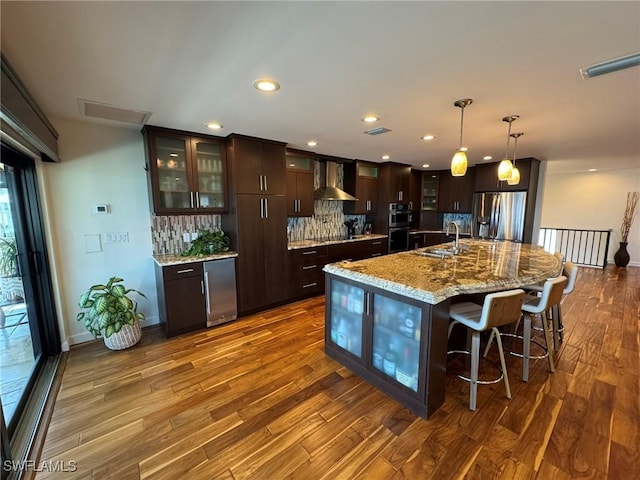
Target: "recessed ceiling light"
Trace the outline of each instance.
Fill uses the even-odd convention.
[[[436,138],[434,135],[429,134],[424,136],[420,138],[422,138],[422,140],[428,141],[432,140]]]
[[[280,84],[275,81],[267,79],[259,79],[253,82],[253,87],[261,91],[268,92],[272,92],[276,91],[280,89]]]
[[[588,172],[595,172],[598,170],[594,168],[591,169],[588,169]]]
[[[430,164],[423,164],[422,167],[425,168],[429,168],[430,166]]]
[[[170,153],[169,156],[172,157],[178,157],[178,154],[176,153]]]
[[[380,117],[373,115],[366,115],[366,116],[362,118],[362,121],[366,123],[372,123],[376,122],[380,120]]]
[[[219,130],[223,128],[224,127],[220,124],[216,122],[212,122],[207,124],[206,123],[206,127],[212,130]]]
[[[388,155],[383,155],[381,158],[384,160],[389,160],[390,158],[390,156]]]
[[[488,155],[486,156],[485,157],[484,155],[483,160],[488,161],[488,160],[492,160],[492,156]]]
[[[311,140],[307,142],[307,146],[314,147],[318,145],[318,142],[314,140]]]

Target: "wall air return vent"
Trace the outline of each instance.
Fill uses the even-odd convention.
[[[81,115],[85,116],[128,123],[144,125],[150,117],[151,112],[128,109],[107,104],[92,101],[84,99],[78,99],[78,103]]]
[[[384,127],[379,127],[363,132],[369,135],[377,135],[385,133],[391,131],[391,130]]]

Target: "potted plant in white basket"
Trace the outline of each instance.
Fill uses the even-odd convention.
[[[102,335],[106,346],[113,350],[120,350],[128,348],[136,344],[141,339],[141,330],[140,321],[144,320],[144,314],[137,311],[137,303],[127,295],[132,292],[146,298],[142,292],[134,289],[129,289],[122,285],[123,279],[116,277],[111,277],[106,285],[102,284],[93,285],[80,297],[79,306],[87,311],[78,313],[77,318],[78,322],[84,320],[85,326],[90,333],[96,338]]]

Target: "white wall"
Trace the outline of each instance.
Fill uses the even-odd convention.
[[[593,172],[555,173],[547,172],[542,193],[541,227],[586,229],[613,230],[609,251],[609,261],[613,264],[613,256],[619,246],[620,238],[620,228],[626,204],[627,192],[640,190],[640,168],[634,169],[609,170]],[[638,212],[628,237],[628,250],[631,258],[629,266],[640,266],[640,212]],[[602,164],[606,166],[606,159],[602,159]]]
[[[145,160],[143,140],[139,131],[52,118],[51,120],[59,134],[59,151],[62,163],[39,165],[43,177],[41,184],[46,204],[46,212],[54,274],[63,349],[72,344],[87,341],[93,338],[75,318],[79,310],[77,305],[80,295],[90,286],[97,283],[106,283],[111,276],[124,277],[126,287],[141,290],[148,298],[139,298],[139,310],[147,316],[145,324],[158,323],[158,315],[150,222],[150,213],[145,172],[143,168]],[[85,251],[85,235],[99,235],[102,251],[90,254]],[[104,244],[106,233],[128,232],[128,242]],[[92,215],[93,204],[108,204],[111,212],[105,215]]]

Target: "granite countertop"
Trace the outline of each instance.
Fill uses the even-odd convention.
[[[183,256],[179,254],[174,254],[152,255],[156,263],[161,266],[168,266],[196,262],[219,260],[227,258],[233,258],[238,256],[237,252],[230,251],[203,256]]]
[[[288,243],[288,250],[322,246],[332,244],[336,244],[353,242],[378,239],[386,239],[389,235],[379,234],[370,234],[366,235],[357,235],[353,238],[338,238],[316,239],[309,239],[298,241],[292,241]]]
[[[419,255],[426,248],[352,262],[341,262],[325,265],[324,271],[331,274],[386,290],[430,304],[437,304],[447,299],[461,294],[480,293],[511,289],[536,283],[559,274],[561,270],[561,265],[557,258],[537,246],[508,242],[464,239],[460,244],[464,251],[458,255],[441,258],[436,258]],[[450,242],[441,246],[451,246]]]
[[[421,234],[425,233],[430,234],[445,234],[446,230],[442,229],[442,230],[417,229],[412,229],[411,231],[410,229],[410,234]],[[462,236],[471,236],[470,232],[460,232],[459,235]],[[450,237],[451,236],[455,236],[455,233],[451,233]]]

